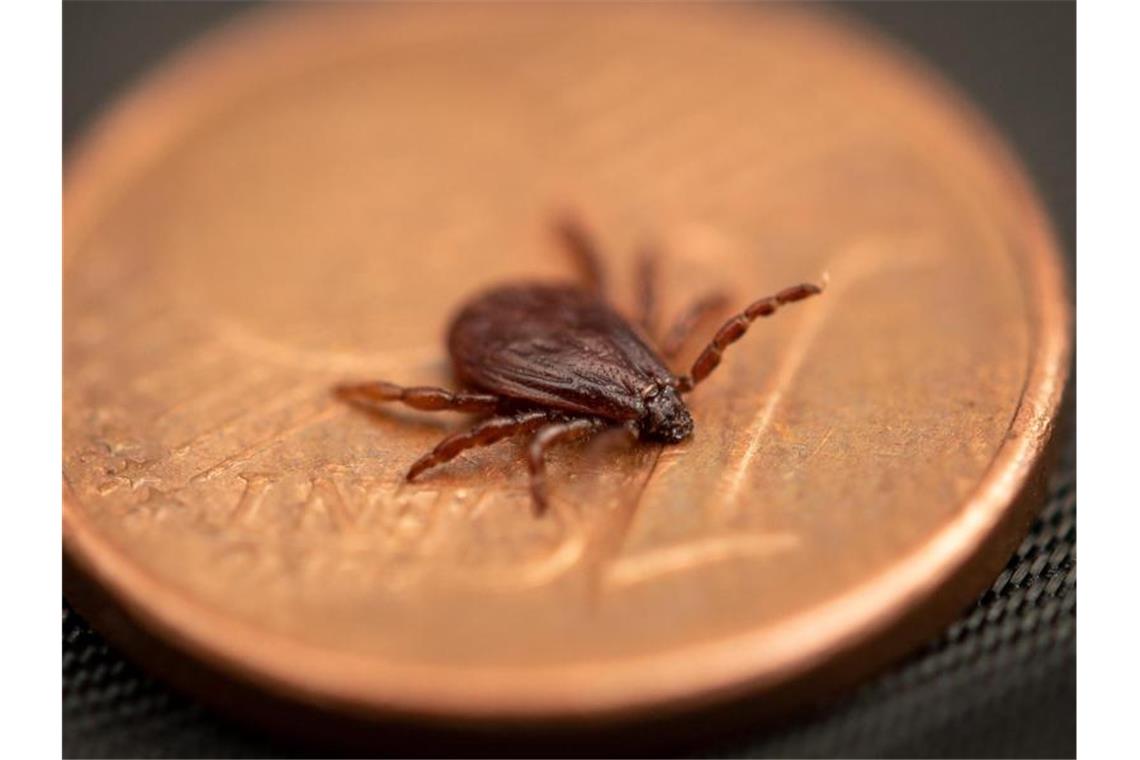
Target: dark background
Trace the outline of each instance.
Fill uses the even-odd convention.
[[[1065,433],[1060,459],[1050,481],[1050,495],[1030,533],[992,586],[954,625],[914,656],[835,703],[775,729],[746,730],[688,751],[701,756],[854,757],[1076,756],[1076,555],[1075,442]],[[867,22],[912,48],[956,83],[989,115],[1021,157],[1046,202],[1071,269],[1075,255],[1075,3],[1061,2],[871,2],[840,4],[836,10]],[[147,676],[94,631],[63,601],[63,752],[66,757],[119,756],[153,757],[322,755],[327,749],[298,747],[232,722]],[[64,152],[96,115],[171,50],[251,6],[240,3],[65,2],[63,9],[63,126]],[[1073,416],[1070,405],[1064,419],[1071,429]]]

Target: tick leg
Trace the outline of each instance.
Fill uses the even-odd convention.
[[[650,246],[645,246],[641,251],[638,258],[637,278],[638,290],[638,322],[648,336],[656,337],[657,310],[658,274],[660,255],[657,248]]]
[[[596,240],[592,234],[574,214],[565,214],[556,221],[555,231],[564,246],[574,259],[581,273],[587,288],[599,294],[603,294],[606,286],[606,277]]]
[[[699,325],[727,305],[728,301],[727,293],[717,291],[707,294],[694,302],[678,316],[660,342],[659,349],[662,356],[668,360],[676,358]]]
[[[384,402],[397,401],[416,409],[430,411],[444,410],[488,413],[493,412],[499,407],[499,398],[493,395],[480,393],[454,392],[434,387],[403,387],[382,381],[368,383],[344,385],[339,386],[334,390],[339,397],[354,404],[370,408],[378,406]]]
[[[515,434],[532,431],[540,427],[551,418],[547,411],[529,411],[510,416],[495,417],[479,422],[468,430],[451,435],[441,441],[433,450],[416,461],[407,472],[406,479],[411,481],[424,471],[435,466],[451,460],[466,449],[489,445]]]
[[[548,504],[546,489],[545,452],[556,442],[578,438],[600,429],[606,425],[604,421],[594,418],[583,418],[548,425],[540,429],[531,440],[528,450],[528,462],[530,473],[530,483],[535,513],[541,515],[546,511]]]
[[[719,365],[724,349],[742,337],[756,318],[770,316],[782,306],[822,293],[822,288],[813,284],[800,284],[783,290],[776,294],[753,302],[744,311],[729,319],[720,329],[710,343],[697,358],[693,365],[689,375],[679,378],[678,389],[682,392],[689,391],[704,379]]]

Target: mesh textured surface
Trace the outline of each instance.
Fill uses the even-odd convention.
[[[936,640],[896,667],[834,703],[782,726],[742,733],[694,752],[705,757],[868,757],[1075,756],[1076,744],[1076,552],[1075,443],[1065,445],[1050,482],[1050,494],[1029,534],[988,591]],[[1075,12],[1069,3],[900,4],[854,4],[844,7],[908,43],[958,81],[993,117],[1026,161],[1057,224],[1064,249],[1074,251]],[[147,676],[91,629],[64,601],[63,610],[63,748],[65,757],[253,757],[325,754],[321,748],[295,748],[237,724]],[[65,135],[72,138],[107,99],[176,44],[227,17],[236,7],[226,3],[69,3],[65,5],[64,50]]]

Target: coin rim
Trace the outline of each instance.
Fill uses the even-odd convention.
[[[946,623],[991,580],[1031,517],[1034,476],[1040,476],[1070,370],[1072,314],[1067,286],[1055,239],[1038,197],[1009,149],[969,101],[924,63],[872,29],[826,13],[796,11],[831,29],[855,27],[852,41],[892,63],[900,75],[938,96],[959,119],[964,139],[990,159],[1024,217],[1027,239],[1022,276],[1038,342],[1008,437],[957,516],[906,557],[878,575],[831,600],[771,626],[653,654],[552,666],[465,668],[461,679],[450,666],[400,663],[308,645],[234,619],[164,583],[115,548],[84,515],[65,478],[63,491],[62,534],[65,557],[87,582],[99,588],[137,630],[232,677],[312,705],[365,714],[380,712],[524,720],[600,714],[620,715],[774,689],[843,660],[853,673],[900,654],[898,646],[884,646],[886,638],[916,644]],[[240,61],[250,76],[271,64],[278,45],[294,50],[312,37],[306,24],[291,23],[303,10],[253,12],[187,48],[150,75],[97,122],[78,145],[65,170],[65,228],[80,236],[105,196],[180,134],[180,127],[201,103],[217,100],[219,88],[243,86],[233,61]],[[80,583],[65,580],[65,592],[80,592]],[[938,614],[915,615],[937,603]],[[106,619],[107,611],[93,610],[95,620]]]

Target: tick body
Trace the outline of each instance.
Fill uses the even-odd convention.
[[[558,233],[584,273],[583,284],[518,283],[497,287],[480,294],[461,308],[450,325],[447,342],[454,372],[464,390],[400,386],[383,381],[339,386],[338,395],[363,407],[397,401],[417,409],[471,412],[483,416],[471,428],[447,437],[409,468],[408,481],[468,449],[523,434],[531,435],[527,455],[534,506],[539,514],[547,508],[544,460],[547,449],[556,442],[587,436],[610,427],[621,427],[639,440],[669,444],[681,442],[693,433],[694,421],[682,398],[715,369],[728,345],[741,338],[755,319],[773,314],[779,307],[821,293],[817,285],[800,284],[756,301],[726,321],[699,355],[687,374],[675,374],[669,365],[701,323],[727,302],[720,293],[709,294],[681,314],[669,331],[657,336],[655,321],[657,256],[648,248],[640,258],[637,327],[606,300],[603,269],[591,237],[578,223],[568,219],[558,224]]]

